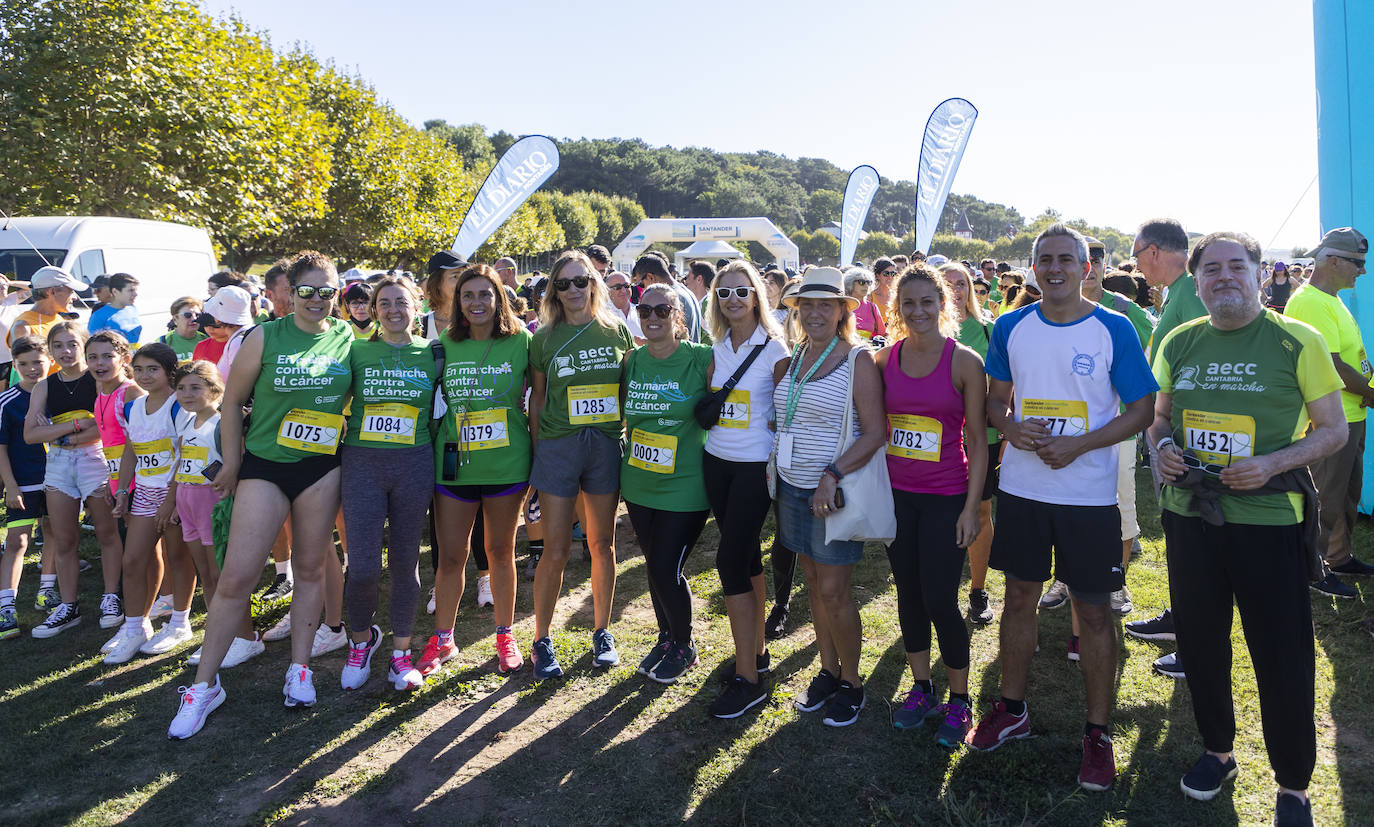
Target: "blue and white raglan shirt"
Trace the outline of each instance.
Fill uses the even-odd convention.
[[[1121,404],[1136,401],[1159,390],[1129,318],[1099,305],[1083,318],[1063,325],[1045,319],[1039,302],[1000,316],[995,324],[986,359],[986,373],[994,379],[1013,383],[1013,419],[1047,418],[1053,435],[1079,435],[1100,429],[1118,415]],[[1008,443],[1001,465],[1000,490],[1019,497],[1053,504],[1099,506],[1116,504],[1118,445],[1111,445],[1084,453],[1063,469],[1053,470],[1033,452],[1024,451]]]

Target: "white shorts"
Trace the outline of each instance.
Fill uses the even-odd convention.
[[[109,477],[100,444],[96,443],[68,448],[49,445],[48,449],[44,482],[45,488],[61,493],[75,500],[82,501],[99,490]]]

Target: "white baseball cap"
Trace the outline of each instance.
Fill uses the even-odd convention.
[[[35,271],[30,280],[31,288],[36,289],[42,289],[61,286],[66,287],[78,292],[86,289],[87,285],[82,282],[69,272],[58,267],[52,266],[44,266]]]

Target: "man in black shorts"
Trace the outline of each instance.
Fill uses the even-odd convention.
[[[1116,499],[1118,444],[1142,430],[1150,420],[1155,384],[1132,323],[1081,296],[1081,284],[1090,267],[1087,240],[1073,229],[1057,223],[1040,234],[1033,248],[1035,275],[1043,301],[1005,313],[996,321],[987,356],[989,424],[1005,434],[1008,444],[1001,466],[998,509],[989,566],[1006,573],[1005,603],[1001,627],[1002,696],[967,739],[974,748],[987,751],[1030,733],[1025,689],[1036,638],[1036,608],[1043,584],[1052,574],[1067,585],[1080,621],[1080,663],[1085,680],[1087,714],[1078,784],[1088,790],[1107,790],[1114,781],[1115,765],[1108,725],[1114,694],[1117,641],[1109,605],[1110,593],[1122,585],[1120,517]]]

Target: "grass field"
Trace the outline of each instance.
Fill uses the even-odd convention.
[[[688,566],[696,601],[701,665],[673,687],[655,685],[633,671],[655,635],[642,558],[623,519],[614,629],[625,663],[609,672],[591,671],[589,564],[579,559],[569,565],[554,636],[568,677],[536,686],[527,668],[509,680],[495,674],[491,618],[466,594],[456,630],[464,654],[410,696],[391,691],[380,662],[364,690],[346,694],[338,688],[342,650],[313,663],[320,703],[311,711],[284,710],[280,690],[289,647],[277,642],[257,659],[222,674],[229,699],[195,739],[169,743],[164,733],[177,704],[176,687],[193,679],[182,652],[106,668],[95,652],[108,635],[95,624],[99,574],[82,575],[83,626],[46,642],[23,637],[0,643],[0,736],[11,768],[0,777],[0,822],[17,824],[208,823],[354,824],[484,822],[647,823],[688,819],[709,823],[1120,824],[1257,824],[1272,817],[1274,787],[1260,734],[1257,696],[1238,621],[1233,635],[1240,777],[1208,804],[1184,799],[1177,781],[1201,752],[1186,685],[1152,674],[1149,663],[1165,649],[1124,639],[1113,731],[1119,775],[1111,792],[1090,794],[1076,788],[1083,714],[1081,677],[1065,656],[1070,621],[1066,610],[1043,614],[1030,687],[1033,737],[988,754],[942,750],[928,734],[894,730],[888,720],[895,698],[909,686],[888,566],[880,548],[871,547],[855,578],[863,620],[868,706],[857,725],[836,731],[790,704],[818,667],[804,590],[794,597],[790,636],[773,644],[773,698],[737,721],[714,721],[705,710],[718,691],[716,668],[731,656],[728,627],[712,558],[716,534],[710,524]],[[1340,602],[1316,596],[1318,765],[1311,789],[1317,824],[1361,824],[1374,819],[1374,715],[1370,711],[1372,639],[1355,625],[1369,610],[1371,583],[1357,583],[1362,599]],[[1142,472],[1143,554],[1129,572],[1139,619],[1168,603],[1161,535]],[[997,624],[973,631],[972,689],[976,703],[997,697]],[[533,623],[529,580],[520,580],[516,635],[527,649]],[[27,564],[19,601],[25,630],[41,618],[31,609],[37,569]],[[1362,521],[1356,536],[1361,558],[1374,559],[1374,531]],[[287,608],[280,604],[258,612],[263,629]],[[421,615],[416,640],[429,636],[433,621]],[[1000,611],[1001,580],[994,574],[989,588]],[[81,553],[93,559],[98,553],[88,536]],[[943,669],[936,663],[936,689],[944,696]],[[432,579],[426,554],[421,578]]]

